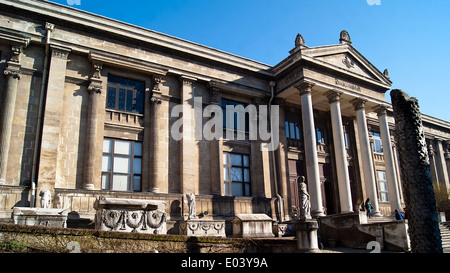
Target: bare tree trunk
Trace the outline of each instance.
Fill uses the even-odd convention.
[[[443,253],[437,213],[435,197],[432,182],[430,171],[430,164],[426,145],[421,116],[417,99],[409,97],[406,93],[401,90],[396,89],[391,91],[391,96],[396,126],[396,137],[399,155],[401,174],[401,179],[403,186],[409,230],[411,242],[411,249],[413,253]]]

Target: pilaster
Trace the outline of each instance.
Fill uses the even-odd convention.
[[[52,192],[57,179],[60,179],[60,175],[57,174],[58,170],[58,155],[60,139],[61,118],[64,96],[64,88],[68,54],[70,53],[71,49],[58,46],[50,45],[51,57],[49,69],[47,90],[45,106],[45,111],[43,123],[41,149],[39,162],[38,187],[37,192],[44,189]]]

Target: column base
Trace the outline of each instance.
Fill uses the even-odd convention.
[[[0,185],[5,185],[6,184],[6,180],[4,179],[0,179]]]
[[[85,184],[83,188],[86,190],[95,190],[94,184],[90,183],[89,184]]]
[[[154,187],[150,189],[149,188],[149,192],[155,193],[159,193],[159,188],[155,187]]]

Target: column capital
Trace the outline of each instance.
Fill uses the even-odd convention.
[[[328,91],[323,95],[327,97],[330,104],[332,103],[339,102],[340,102],[340,97],[344,93],[333,89]]]
[[[14,77],[12,78],[20,79],[20,73],[21,73],[20,69],[20,65],[19,65],[16,67],[10,67],[8,64],[8,68],[7,66],[4,71],[4,75]]]
[[[365,104],[367,101],[361,98],[357,98],[350,101],[350,103],[352,103],[354,107],[355,111],[356,111],[360,110],[365,109]]]
[[[54,57],[62,59],[67,60],[68,56],[68,54],[72,51],[70,50],[72,49],[68,48],[54,45],[50,45],[52,57]]]
[[[383,105],[379,105],[374,111],[377,113],[378,117],[382,116],[387,114],[387,106],[382,104]]]
[[[217,82],[213,81],[209,81],[211,82],[208,82],[208,86],[210,90],[210,100],[212,104],[219,104],[219,96],[220,90],[218,86],[217,87]]]
[[[312,91],[312,89],[315,84],[310,82],[302,81],[304,82],[302,82],[295,86],[295,88],[299,91],[300,95],[301,96],[305,94],[310,94]]]
[[[183,86],[191,86],[194,84],[192,83],[198,80],[196,78],[184,75],[181,75],[179,78],[179,79]]]

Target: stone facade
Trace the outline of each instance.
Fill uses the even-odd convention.
[[[370,196],[376,214],[389,215],[404,202],[400,183],[392,107],[384,98],[391,85],[388,74],[381,72],[353,47],[348,33],[335,45],[308,47],[303,37],[279,64],[271,66],[166,35],[49,2],[34,0],[4,1],[0,5],[0,65],[1,125],[0,218],[10,218],[13,207],[40,204],[38,193],[43,189],[51,192],[54,207],[69,210],[69,220],[80,219],[93,220],[95,215],[94,202],[98,197],[155,200],[167,202],[167,233],[179,233],[179,222],[186,220],[189,212],[185,194],[196,194],[196,211],[199,219],[210,220],[217,219],[226,220],[226,235],[232,235],[231,220],[238,214],[265,214],[275,221],[283,222],[295,219],[298,208],[298,176],[305,176],[311,198],[311,213],[313,217],[358,211],[361,202]],[[260,150],[261,140],[236,140],[223,137],[211,140],[193,138],[194,129],[210,120],[205,116],[188,120],[184,114],[182,132],[191,138],[174,139],[172,130],[181,118],[173,112],[181,105],[195,118],[194,98],[202,98],[202,110],[211,105],[223,106],[232,103],[279,106],[279,147],[274,151]],[[423,124],[431,156],[433,179],[449,189],[450,139],[450,123],[424,115]],[[231,176],[231,171],[240,172],[239,185]],[[127,154],[120,154],[125,146],[132,147]]]

